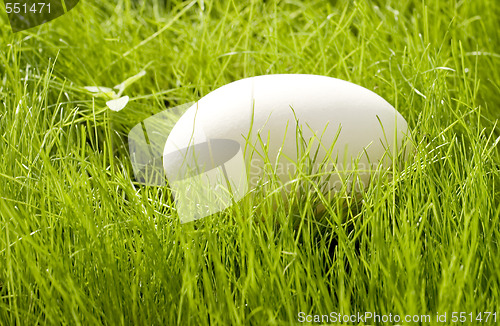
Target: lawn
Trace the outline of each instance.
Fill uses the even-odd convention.
[[[367,0],[352,1],[330,0],[208,1],[82,0],[71,12],[47,24],[13,34],[3,8],[0,17],[0,317],[0,325],[91,325],[95,324],[154,325],[278,325],[299,323],[319,315],[391,314],[392,321],[357,320],[343,324],[435,325],[437,316],[446,313],[446,321],[438,324],[461,324],[496,325],[500,320],[500,20],[500,3],[496,0],[459,1]],[[310,187],[310,179],[304,176],[297,191],[284,200],[274,189],[280,185],[273,183],[257,190],[225,211],[191,223],[180,224],[169,187],[142,186],[134,178],[128,154],[127,132],[143,119],[178,105],[195,101],[220,86],[245,77],[280,73],[302,73],[324,75],[350,81],[374,91],[394,106],[407,120],[415,147],[413,155],[388,178],[379,178],[358,194],[342,192],[326,201]],[[144,70],[146,74],[122,92],[131,98],[126,108],[118,112],[107,109],[105,98],[92,96],[84,86],[115,86]],[[395,316],[410,316],[419,322],[396,322]],[[327,207],[320,213],[315,208],[320,201]]]

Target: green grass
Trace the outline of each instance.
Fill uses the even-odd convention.
[[[226,324],[288,324],[297,322],[299,312],[310,314],[373,312],[396,315],[448,313],[448,324],[451,312],[495,312],[500,321],[500,164],[498,119],[500,115],[500,6],[496,0],[460,1],[226,1],[169,2],[120,0],[116,1],[83,1],[67,15],[40,27],[12,35],[4,12],[0,19],[0,325],[65,324],[209,325]],[[397,108],[409,123],[417,150],[404,169],[395,171],[392,180],[375,182],[361,194],[362,201],[339,195],[328,203],[324,214],[314,214],[314,205],[321,199],[314,192],[290,193],[289,205],[274,205],[281,200],[268,189],[257,191],[223,213],[193,223],[179,224],[168,188],[135,185],[126,147],[126,132],[142,119],[173,106],[196,100],[223,84],[245,77],[279,73],[304,73],[326,75],[351,81],[376,92]],[[94,98],[82,88],[89,85],[112,86],[145,69],[148,74],[125,91],[133,101],[121,112],[108,112],[103,99]]]

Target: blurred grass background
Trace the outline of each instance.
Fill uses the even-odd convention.
[[[500,44],[500,6],[496,0],[464,1],[192,1],[84,1],[63,17],[37,28],[12,34],[5,13],[0,18],[0,324],[212,324],[288,324],[298,321],[298,313],[315,314],[373,312],[392,315],[496,311],[500,314],[499,188]],[[168,189],[135,185],[127,153],[126,133],[142,119],[173,106],[192,101],[229,82],[246,77],[277,73],[302,73],[326,75],[354,82],[381,95],[407,119],[418,149],[410,163],[389,182],[374,183],[362,195],[363,203],[340,197],[330,203],[322,217],[314,214],[315,193],[291,195],[292,205],[274,208],[269,189],[258,191],[222,214],[180,226]],[[103,101],[86,92],[83,86],[113,86],[145,69],[148,74],[124,92],[133,99],[121,112],[110,112]]]

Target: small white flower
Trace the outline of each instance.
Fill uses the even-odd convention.
[[[129,86],[147,74],[144,70],[133,76],[128,78],[123,82],[117,85],[112,88],[101,86],[86,86],[83,88],[94,95],[92,96],[103,98],[107,100],[106,105],[113,111],[117,112],[123,109],[128,103],[130,99],[129,96],[125,96],[121,97],[124,90]],[[118,90],[118,94],[113,90],[114,89]]]
[[[106,105],[113,111],[117,112],[121,110],[128,104],[129,100],[129,96],[123,96],[123,97],[116,99],[111,100],[106,102]]]

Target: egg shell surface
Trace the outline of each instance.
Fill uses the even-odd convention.
[[[239,80],[223,86],[206,95],[188,109],[175,125],[168,137],[164,149],[164,169],[168,179],[178,177],[182,160],[173,158],[172,153],[215,139],[231,140],[240,144],[243,154],[249,188],[255,187],[263,177],[265,162],[270,163],[282,182],[288,182],[296,162],[301,157],[299,143],[313,144],[310,156],[314,156],[316,165],[327,160],[333,161],[332,170],[340,171],[357,169],[361,171],[376,168],[379,163],[391,164],[390,158],[401,146],[408,133],[408,127],[404,118],[385,100],[375,93],[361,86],[342,80],[325,76],[298,74],[280,74],[251,77]],[[341,172],[330,179],[331,189],[340,189]],[[358,172],[358,178],[362,185],[366,185],[370,177],[370,172]],[[211,153],[215,158],[223,148],[214,148]]]

